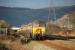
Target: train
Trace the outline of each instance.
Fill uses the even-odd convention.
[[[60,27],[53,24],[42,21],[36,21],[31,23],[30,22],[29,27],[28,24],[25,28],[25,29],[22,28],[24,28],[25,27],[20,28],[22,29],[24,30],[20,30],[20,32],[19,32],[21,35],[22,40],[24,40],[26,42],[30,41],[31,39],[36,40],[44,40],[49,38],[50,39],[67,39],[67,35],[66,32],[69,32],[67,31],[64,32]],[[62,31],[63,32],[65,33],[62,33],[66,35],[66,36],[59,35],[58,33]],[[28,27],[28,29],[26,28]]]
[[[32,39],[40,39],[40,37],[44,36],[46,32],[46,22],[40,21],[36,21],[26,26],[25,29],[23,26],[19,32],[21,35],[22,40],[25,40],[26,42]],[[28,30],[27,28],[28,26]]]

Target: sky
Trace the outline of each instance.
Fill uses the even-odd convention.
[[[13,7],[17,7],[30,8],[36,9],[41,8],[45,8],[51,6],[49,7],[54,6],[68,6],[75,5],[75,0],[0,0],[0,6]]]

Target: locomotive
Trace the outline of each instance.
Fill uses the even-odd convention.
[[[29,41],[31,39],[40,39],[40,37],[44,36],[46,32],[46,22],[42,21],[37,21],[30,23],[30,24],[25,27],[25,26],[21,28],[22,29],[18,32],[22,35],[20,36],[24,38],[21,39],[26,41],[25,42]]]

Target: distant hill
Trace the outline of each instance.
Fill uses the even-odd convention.
[[[8,21],[11,25],[18,26],[24,23],[30,22],[34,20],[48,20],[49,12],[49,8],[33,9],[27,8],[20,8],[12,7],[14,8],[8,7],[2,7],[1,5],[0,10],[0,19],[3,19]],[[63,15],[72,11],[75,11],[75,6],[67,6],[63,7],[55,7],[56,11],[56,13],[57,19],[63,16]],[[51,13],[49,14],[51,14],[50,19],[53,19],[54,21],[53,11],[52,10],[54,9],[50,8],[51,9]]]

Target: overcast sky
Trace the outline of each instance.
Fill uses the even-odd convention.
[[[37,9],[40,8],[45,8],[51,6],[50,4],[49,6],[49,2],[51,5],[52,1],[51,3],[50,0],[0,0],[0,6],[13,7],[18,7],[31,8]],[[66,6],[75,5],[75,0],[53,0],[53,4],[55,6]]]

